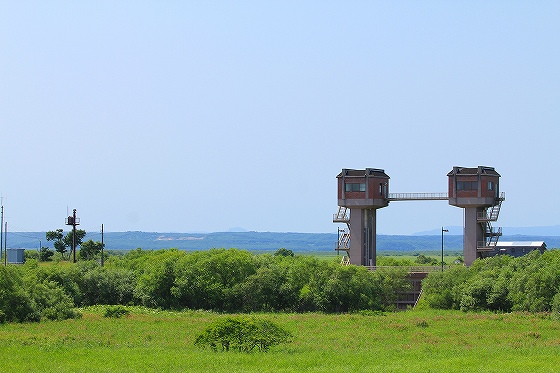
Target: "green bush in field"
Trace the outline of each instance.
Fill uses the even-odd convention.
[[[560,299],[557,295],[560,291],[560,250],[553,249],[542,254],[538,251],[534,251],[522,257],[498,256],[482,259],[477,259],[470,268],[457,266],[443,273],[439,272],[431,273],[423,282],[423,298],[431,308],[448,309],[460,309],[464,311],[479,311],[484,310],[504,312],[518,311],[541,312],[559,312],[560,308]]]
[[[10,266],[0,266],[0,323],[11,322],[40,321],[40,313],[37,309],[36,305],[29,293],[25,290],[23,280],[17,268]]]
[[[37,310],[40,314],[41,318],[45,318],[49,320],[62,320],[80,318],[81,314],[75,310],[73,301],[63,290],[63,289],[53,282],[47,282],[43,283],[37,283],[31,284],[28,290],[34,301]]]
[[[109,306],[105,308],[104,317],[121,318],[119,317],[125,316],[130,314],[130,311],[126,308],[125,307],[120,305],[115,305],[117,306]]]
[[[76,318],[81,315],[75,310],[73,301],[56,282],[46,281],[42,282],[38,281],[34,271],[37,267],[37,262],[29,261],[26,265],[21,267],[7,266],[0,267],[0,322],[16,322],[39,321],[43,318],[51,320],[62,320],[70,318]]]
[[[241,316],[235,317],[230,316],[218,319],[207,327],[203,332],[196,337],[194,345],[204,348],[209,347],[215,351],[219,348],[223,351],[236,350],[242,352],[248,352],[252,351],[256,348],[260,351],[266,352],[273,346],[289,341],[292,337],[290,333],[270,321],[258,318]]]
[[[177,267],[177,263],[186,256],[185,252],[181,252],[175,249],[169,250],[161,250],[145,254],[145,258],[140,257],[136,260],[143,260],[140,265],[136,268],[137,277],[136,284],[134,291],[134,296],[138,303],[145,306],[155,308],[162,308],[166,309],[179,307],[176,297],[172,292],[176,282],[176,276],[175,271]],[[138,251],[133,255],[141,255]]]
[[[81,289],[82,295],[82,305],[99,305],[103,304],[114,305],[119,304],[126,305],[132,303],[134,296],[134,291],[136,284],[135,273],[131,270],[121,268],[106,266],[102,267],[97,265],[83,274]]]
[[[415,262],[416,264],[425,265],[429,265],[434,266],[440,264],[441,264],[437,259],[426,256],[422,254],[419,254],[416,258]]]

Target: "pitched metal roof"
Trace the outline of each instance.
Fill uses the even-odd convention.
[[[477,175],[481,174],[486,175],[500,176],[500,174],[496,172],[493,167],[483,166],[479,166],[475,168],[471,167],[461,167],[455,166],[452,171],[448,172],[447,176],[458,175]]]
[[[369,168],[365,168],[367,169],[342,169],[342,172],[337,175],[337,178],[345,176],[354,177],[362,177],[369,176],[385,178],[389,178],[389,177],[385,172],[383,169]]]

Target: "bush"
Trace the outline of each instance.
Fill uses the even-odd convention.
[[[475,260],[470,268],[458,266],[444,272],[431,273],[423,282],[423,296],[427,304],[433,308],[452,309],[461,309],[465,311],[475,311],[484,310],[506,312],[514,311],[545,312],[560,310],[560,299],[556,296],[560,291],[560,250],[551,250],[542,254],[536,250],[524,256],[516,258],[508,256],[498,256]]]
[[[40,251],[39,252],[39,260],[42,262],[52,261],[52,257],[54,256],[54,250],[51,249],[46,247],[41,247]]]
[[[104,317],[119,318],[123,316],[126,316],[130,314],[130,311],[126,308],[125,307],[120,305],[115,305],[117,306],[109,306],[105,308]]]
[[[194,344],[202,348],[209,347],[215,351],[219,348],[223,351],[236,350],[242,352],[250,352],[256,348],[260,351],[264,352],[268,351],[271,347],[289,341],[293,335],[270,321],[253,317],[242,316],[234,317],[229,316],[219,319],[208,326],[196,339]]]
[[[41,316],[33,299],[25,289],[23,285],[23,280],[17,268],[10,266],[0,266],[0,323],[11,322],[39,321]]]
[[[24,253],[24,261],[31,260],[39,260],[39,252],[36,250],[25,250]]]
[[[74,304],[72,300],[59,285],[51,281],[52,282],[40,283],[36,283],[32,284],[28,291],[32,297],[35,303],[37,311],[40,313],[41,318],[45,318],[51,320],[63,320],[76,318],[80,318],[81,314],[75,310]]]
[[[83,282],[81,286],[82,296],[82,305],[99,305],[104,304],[113,305],[120,304],[125,305],[133,303],[134,291],[136,283],[134,272],[126,269],[111,267],[104,267],[96,266],[85,273],[83,277]]]
[[[47,266],[40,266],[36,268],[29,268],[28,277],[29,286],[32,286],[32,282],[43,283],[54,282],[57,286],[62,288],[65,293],[70,296],[74,305],[81,305],[82,301],[82,296],[81,285],[83,281],[83,274],[88,270],[79,263],[76,265],[69,265],[61,263]]]
[[[134,291],[134,296],[140,304],[148,307],[157,308],[163,308],[167,309],[177,307],[176,297],[172,294],[172,289],[175,283],[176,278],[175,273],[175,268],[180,259],[186,256],[185,252],[180,252],[174,248],[170,250],[163,250],[157,251],[149,255],[137,269],[138,277]]]
[[[194,252],[184,256],[173,262],[174,268],[174,282],[170,290],[174,303],[181,308],[216,310],[216,311],[235,312],[244,309],[241,294],[241,287],[244,281],[256,272],[257,266],[255,256],[249,252],[235,249],[212,249],[207,251]]]
[[[416,258],[415,262],[416,264],[425,265],[429,265],[434,266],[440,264],[441,264],[438,260],[434,258],[428,257],[422,254],[419,254]]]
[[[432,272],[424,279],[422,284],[423,290],[423,294],[422,296],[429,307],[439,309],[459,309],[461,305],[461,294],[460,286],[468,281],[470,274],[469,269],[461,266],[457,266],[443,272]]]
[[[289,256],[293,257],[294,255],[293,251],[285,248],[280,248],[273,254],[276,256]]]

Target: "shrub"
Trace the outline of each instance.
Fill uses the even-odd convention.
[[[212,249],[207,251],[190,253],[174,262],[174,281],[171,291],[177,306],[193,309],[210,309],[219,311],[234,312],[242,310],[243,306],[240,291],[240,287],[247,278],[256,273],[257,265],[254,255],[249,252],[235,249]]]
[[[24,259],[25,261],[30,260],[39,260],[39,252],[36,250],[25,250],[24,253]]]
[[[276,256],[285,256],[283,257],[289,256],[293,257],[294,255],[293,251],[285,248],[280,248],[273,254]]]
[[[40,321],[40,313],[37,309],[36,304],[23,286],[23,280],[17,268],[10,266],[0,266],[0,323],[11,322]]]
[[[315,301],[320,310],[324,312],[353,312],[366,309],[374,310],[381,309],[381,290],[380,281],[374,281],[375,274],[363,267],[353,266],[341,266],[337,264],[333,264],[317,276],[311,283],[311,289],[313,292]]]
[[[423,297],[428,305],[429,307],[439,309],[459,309],[461,305],[461,298],[462,294],[460,290],[460,286],[469,280],[470,274],[468,267],[456,266],[444,272],[434,272],[429,274],[423,281]]]
[[[416,257],[415,262],[416,264],[425,265],[429,265],[434,266],[440,264],[441,264],[438,260],[434,258],[428,257],[422,254],[421,254]]]
[[[119,304],[126,305],[132,303],[136,281],[133,271],[122,268],[108,267],[102,267],[98,266],[93,268],[84,274],[81,289],[83,297],[82,302],[83,305],[95,305],[106,304],[110,305]]]
[[[161,250],[153,253],[146,258],[139,269],[138,279],[134,291],[134,296],[140,304],[148,307],[169,309],[178,306],[175,297],[172,293],[172,288],[175,282],[175,266],[186,254],[175,249],[169,250]]]
[[[229,316],[217,320],[208,326],[196,339],[194,344],[202,348],[209,347],[216,351],[220,348],[223,351],[236,350],[242,352],[250,352],[256,348],[260,351],[265,352],[269,350],[272,346],[289,341],[292,337],[290,333],[270,321],[253,317],[241,316],[235,317]]]
[[[41,247],[40,251],[39,252],[39,260],[43,262],[50,261],[52,261],[52,257],[54,256],[54,252],[52,249],[45,247]]]
[[[61,286],[51,281],[43,283],[34,283],[29,287],[28,291],[33,299],[37,309],[41,316],[41,318],[45,318],[51,320],[63,320],[76,318],[80,318],[81,314],[75,309],[74,304],[70,296],[65,293]]]
[[[49,266],[40,266],[37,268],[29,271],[27,275],[29,278],[28,280],[32,282],[42,283],[53,282],[63,289],[66,294],[70,296],[74,305],[81,305],[82,301],[82,293],[80,284],[83,282],[83,274],[86,270],[80,264],[76,265],[56,264]]]
[[[123,316],[126,316],[130,314],[130,310],[129,310],[123,306],[119,305],[115,305],[117,306],[109,306],[105,308],[104,317],[119,318]]]

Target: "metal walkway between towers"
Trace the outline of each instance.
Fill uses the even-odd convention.
[[[390,201],[408,201],[429,200],[449,200],[448,193],[389,193],[387,199]]]

